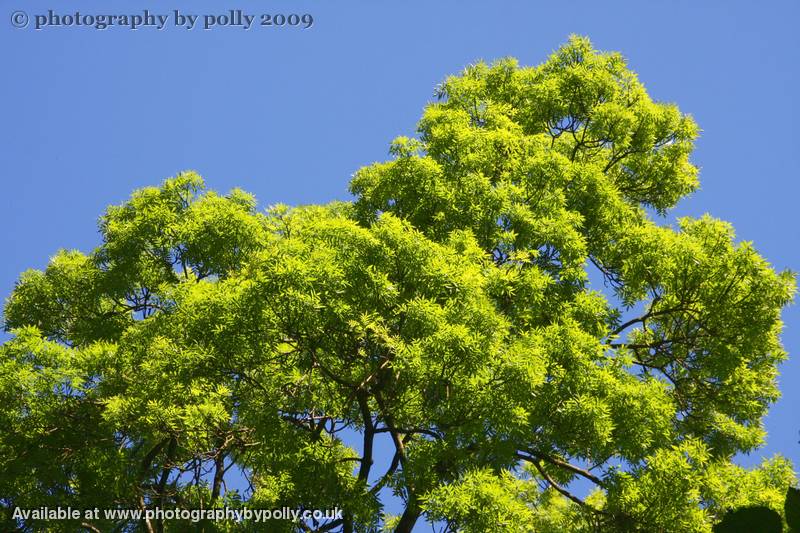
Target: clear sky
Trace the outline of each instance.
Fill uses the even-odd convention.
[[[134,188],[156,184],[181,170],[197,169],[210,187],[224,192],[236,185],[255,194],[263,207],[273,203],[319,203],[346,198],[349,176],[362,165],[387,158],[388,143],[397,135],[412,135],[421,111],[439,81],[475,60],[515,56],[524,64],[538,64],[573,32],[589,36],[598,48],[622,52],[655,99],[674,102],[696,119],[703,131],[692,160],[701,168],[701,190],[680,203],[673,216],[710,214],[732,222],[740,239],[750,241],[778,269],[800,270],[799,150],[800,5],[797,1],[749,2],[732,1],[572,2],[506,1],[358,1],[352,0],[236,1],[174,0],[74,1],[4,0],[0,12],[0,104],[3,108],[0,135],[0,296],[7,297],[19,273],[29,267],[41,268],[59,247],[91,250],[97,243],[96,220],[107,204],[123,202]],[[60,14],[141,14],[145,8],[156,14],[199,14],[224,14],[235,8],[251,14],[313,14],[313,28],[221,28],[185,30],[168,25],[163,30],[114,28],[101,31],[83,27],[32,28],[35,16],[50,9]],[[781,386],[783,397],[767,417],[768,443],[762,450],[741,460],[747,465],[779,451],[800,466],[800,310],[796,304],[785,311],[784,345],[795,356],[782,366]],[[25,10],[31,21],[26,29],[13,28],[10,18],[14,10]]]

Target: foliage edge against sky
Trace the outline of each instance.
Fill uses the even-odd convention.
[[[574,37],[539,67],[521,67],[512,59],[477,64],[444,81],[421,117],[416,138],[400,137],[391,144],[392,160],[361,168],[350,182],[355,201],[257,211],[254,197],[238,189],[223,196],[207,189],[193,171],[136,192],[122,205],[110,207],[100,220],[102,244],[92,252],[59,251],[44,271],[25,271],[5,306],[5,326],[14,336],[0,348],[0,500],[9,526],[60,531],[88,528],[157,531],[176,527],[156,520],[125,523],[13,522],[10,511],[17,507],[127,508],[237,506],[345,509],[345,518],[327,523],[269,523],[268,530],[408,531],[425,519],[472,533],[502,527],[509,531],[711,531],[728,510],[761,504],[783,515],[786,489],[796,481],[793,466],[778,456],[749,471],[733,463],[735,454],[756,450],[765,438],[761,420],[777,397],[777,366],[786,356],[780,342],[781,310],[795,294],[794,274],[774,271],[749,243],[737,243],[731,225],[707,215],[668,226],[655,221],[699,185],[690,156],[699,128],[674,105],[653,102],[620,54],[596,52],[586,38]],[[231,475],[243,475],[250,487],[243,494],[225,489]],[[388,492],[403,501],[397,517],[382,512]],[[207,530],[238,531],[257,526],[222,522],[205,524]],[[578,479],[594,487],[585,497],[572,489]],[[343,434],[358,435],[358,447],[344,445]],[[589,271],[603,281],[599,291],[590,284]]]

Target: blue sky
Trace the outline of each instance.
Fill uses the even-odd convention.
[[[476,60],[515,56],[524,64],[538,64],[572,33],[588,35],[599,49],[622,51],[655,99],[674,102],[696,118],[703,131],[692,160],[701,167],[701,190],[680,203],[673,216],[711,214],[734,223],[739,239],[751,241],[776,268],[800,270],[798,87],[800,80],[800,3],[776,0],[767,4],[733,1],[588,2],[460,1],[243,1],[172,0],[168,3],[141,0],[46,2],[35,0],[5,0],[0,15],[0,48],[2,52],[0,150],[0,294],[7,297],[19,273],[29,267],[41,268],[59,247],[88,250],[97,244],[96,219],[108,204],[123,202],[134,188],[155,184],[184,169],[197,169],[213,189],[225,191],[237,185],[255,194],[263,207],[273,203],[316,203],[346,198],[349,176],[362,165],[387,158],[388,143],[396,136],[413,134],[416,121],[438,82]],[[188,31],[169,26],[162,31],[76,28],[15,29],[8,20],[12,11],[23,8],[31,18],[51,8],[60,13],[140,13],[145,7],[156,13],[221,14],[232,8],[252,13],[311,13],[316,20],[312,29],[226,28]],[[784,345],[794,357],[782,366],[782,397],[766,420],[769,435],[766,447],[744,461],[747,465],[779,451],[800,465],[800,389],[800,311],[796,304],[785,311]]]

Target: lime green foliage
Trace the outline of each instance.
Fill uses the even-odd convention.
[[[780,344],[780,311],[794,295],[794,275],[775,272],[749,243],[737,243],[731,225],[707,216],[666,226],[657,219],[698,186],[697,171],[688,158],[699,128],[673,105],[654,103],[619,54],[597,53],[586,39],[573,38],[540,67],[522,68],[511,59],[471,67],[440,85],[437,101],[426,107],[417,138],[398,138],[391,146],[392,160],[359,169],[351,183],[355,201],[293,208],[279,205],[259,213],[253,197],[237,189],[225,196],[207,190],[199,176],[190,172],[136,192],[124,205],[109,208],[99,223],[103,243],[89,254],[61,250],[44,271],[25,272],[5,305],[5,326],[13,335],[0,349],[0,505],[7,510],[48,506],[140,508],[238,506],[345,510],[344,519],[326,523],[204,524],[206,531],[390,530],[407,532],[427,519],[460,531],[709,531],[732,509],[760,506],[784,515],[784,494],[795,478],[791,465],[779,456],[750,471],[732,464],[735,453],[755,451],[765,438],[761,420],[777,396],[777,366],[786,356]],[[154,520],[115,524],[98,519],[87,525],[103,531],[118,527],[153,531],[186,527]],[[85,524],[25,521],[14,524],[30,530],[74,531]],[[226,483],[241,470],[253,487],[246,495],[227,490]],[[384,514],[386,493],[392,491],[405,505],[397,517]],[[379,463],[377,440],[384,438],[392,451]],[[595,488],[576,491],[575,479]]]
[[[503,531],[523,533],[529,531],[533,518],[533,512],[526,499],[527,484],[519,480],[507,471],[498,476],[487,470],[466,472],[462,479],[448,485],[442,485],[427,495],[425,506],[432,518],[448,522],[451,527],[463,525],[463,531],[477,533],[498,529]]]

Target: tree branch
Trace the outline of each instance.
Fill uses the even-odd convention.
[[[540,461],[533,461],[531,462],[540,474],[546,480],[549,485],[564,496],[583,507],[590,508],[588,509],[596,510],[585,502],[562,487],[551,478],[541,466]]]
[[[529,455],[519,452],[515,455],[520,458],[532,463],[535,463],[539,461],[544,461],[556,466],[567,470],[573,473],[581,476],[591,481],[597,485],[603,487],[605,486],[603,480],[588,471],[557,458],[543,453],[532,450],[525,450]]]

